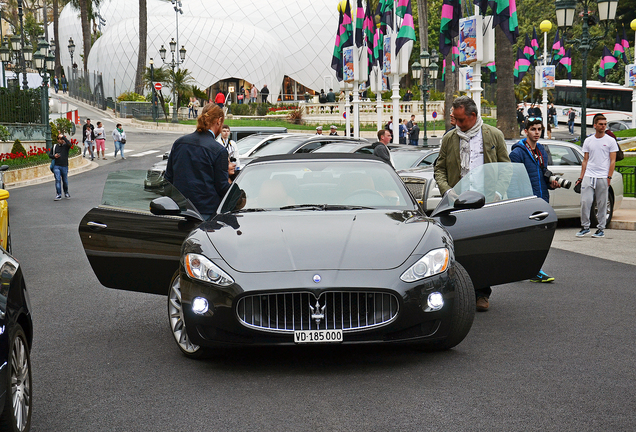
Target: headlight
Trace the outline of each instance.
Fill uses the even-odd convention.
[[[199,254],[190,253],[185,256],[184,263],[187,273],[191,278],[222,286],[228,286],[234,283],[233,279],[217,266],[204,256]]]
[[[428,252],[425,256],[420,259],[406,271],[401,275],[400,279],[405,282],[413,282],[444,272],[448,267],[450,254],[447,248],[440,248]]]

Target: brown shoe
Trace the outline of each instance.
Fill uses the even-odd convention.
[[[487,297],[478,297],[476,303],[476,310],[480,312],[483,312],[488,311],[489,305],[489,301]]]

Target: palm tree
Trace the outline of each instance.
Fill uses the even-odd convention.
[[[87,68],[87,64],[88,58],[92,44],[91,41],[91,34],[89,18],[89,8],[93,9],[92,8],[92,4],[89,4],[90,0],[78,0],[80,8],[80,16],[83,39],[83,67],[86,72]]]
[[[191,89],[190,85],[194,82],[194,80],[190,72],[186,69],[182,69],[175,71],[170,71],[170,80],[169,84],[174,94],[176,89],[177,95],[177,101],[175,101],[175,107],[181,106],[180,103],[183,97],[189,97],[191,93]]]
[[[151,79],[151,72],[150,68],[146,68],[144,73],[142,77],[143,86],[148,90],[152,91],[153,87],[156,82],[166,83],[170,81],[170,72],[162,67],[154,69],[152,76],[154,80]],[[168,112],[166,108],[166,101],[161,90],[157,94],[159,101],[167,123],[168,121]]]
[[[60,78],[62,70],[60,56],[59,28],[59,0],[53,0],[53,12],[54,36],[53,36],[55,44],[55,74]]]
[[[513,48],[504,32],[497,26],[495,30],[495,34],[497,67],[497,126],[503,133],[506,139],[518,138],[518,129],[516,121],[516,104],[513,72],[514,68],[514,63]]]
[[[143,94],[144,85],[143,80],[143,76],[145,68],[147,51],[147,4],[146,0],[139,0],[139,41],[138,60],[135,83],[135,92],[139,94]]]

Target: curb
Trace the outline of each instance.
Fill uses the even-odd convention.
[[[51,182],[55,179],[53,173],[48,175],[44,176],[12,183],[7,183],[6,186],[7,189],[11,189],[34,185],[44,183]],[[91,170],[100,166],[95,162],[93,162],[88,159],[83,159],[83,163],[78,167],[73,168],[69,170],[68,175],[69,177],[78,174]]]

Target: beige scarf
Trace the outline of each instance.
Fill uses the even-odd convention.
[[[469,172],[470,168],[470,146],[469,141],[479,133],[482,127],[483,123],[482,119],[478,116],[475,124],[472,128],[465,132],[464,132],[457,128],[457,134],[460,139],[460,163],[461,167],[460,178],[462,178]]]

